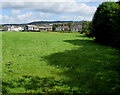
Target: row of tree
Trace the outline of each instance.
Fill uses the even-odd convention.
[[[84,31],[86,35],[90,37],[95,37],[96,42],[104,44],[113,46],[118,47],[120,48],[120,2],[102,2],[104,3],[100,4],[95,13],[93,18],[92,22],[87,22],[84,24],[88,26],[85,26],[85,30],[83,27],[83,33]]]

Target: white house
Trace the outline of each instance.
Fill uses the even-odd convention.
[[[39,29],[41,31],[52,31],[52,26],[40,26]]]
[[[33,30],[38,27],[34,25],[28,25],[28,30]]]
[[[59,26],[58,28],[57,26],[55,30],[58,31],[69,31],[71,29],[67,26]]]
[[[3,31],[2,27],[1,29],[0,27],[0,31]]]
[[[82,25],[75,25],[71,27],[71,31],[77,31],[77,32],[82,30]]]
[[[8,25],[9,26],[4,26],[3,29],[3,31],[23,31],[25,29],[22,27],[20,27]]]

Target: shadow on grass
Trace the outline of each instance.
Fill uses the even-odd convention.
[[[120,66],[120,60],[117,51],[112,48],[108,48],[107,46],[102,46],[93,42],[94,41],[86,40],[81,40],[77,39],[79,40],[65,40],[66,43],[70,43],[79,46],[77,48],[63,52],[55,53],[45,57],[43,58],[48,61],[48,65],[51,65],[56,67],[57,68],[62,70],[63,71],[57,74],[60,76],[62,76],[62,78],[58,80],[53,77],[39,78],[41,77],[35,76],[31,76],[25,75],[20,78],[15,79],[7,81],[4,81],[3,79],[3,93],[7,93],[11,92],[9,90],[18,88],[18,89],[22,88],[23,93],[49,93],[60,93],[62,94],[66,92],[68,93],[77,95],[77,93],[102,93],[100,94],[109,93],[115,93],[115,94],[119,93],[120,89],[120,80],[118,71]]]
[[[2,88],[2,93],[5,94],[10,92],[10,89],[18,89],[16,88],[20,89],[21,88],[25,90],[19,92],[23,93],[53,93],[57,92],[55,93],[60,93],[62,94],[63,92],[54,88],[55,86],[59,86],[63,84],[62,82],[55,80],[55,78],[53,77],[41,78],[37,76],[31,76],[25,75],[20,78],[12,80],[9,80],[9,82],[2,82],[3,90]],[[16,93],[18,93],[17,90]]]
[[[115,50],[112,48],[105,46],[100,45],[93,42],[94,41],[86,40],[81,40],[77,39],[79,40],[66,40],[64,41],[79,46],[81,46],[75,49],[63,52],[53,54],[49,56],[46,56],[45,59],[46,60],[48,61],[48,65],[52,65],[62,70],[63,72],[58,74],[60,75],[67,78],[64,80],[64,84],[68,85],[72,90],[70,90],[76,93],[102,93],[100,94],[107,93],[119,93],[120,89],[120,83],[118,69],[120,67],[120,61],[119,56],[117,52],[117,50]],[[118,66],[119,64],[119,67]]]

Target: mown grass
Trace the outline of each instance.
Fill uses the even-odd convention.
[[[3,73],[2,75],[3,79],[3,93],[67,93],[71,94],[82,93],[119,93],[120,89],[119,67],[120,67],[119,51],[116,49],[110,47],[97,44],[93,41],[93,39],[88,38],[83,35],[76,33],[50,33],[42,32],[38,33],[30,32],[3,32],[2,37],[3,35],[2,42],[2,55],[3,63],[2,61]]]
[[[2,32],[0,32],[0,94],[2,91]]]

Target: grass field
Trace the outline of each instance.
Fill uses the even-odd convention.
[[[116,49],[110,47],[97,44],[92,40],[94,39],[87,38],[80,34],[76,33],[59,33],[35,32],[37,33],[29,32],[3,32],[2,35],[2,61],[3,59],[2,65],[3,89],[3,93],[67,93],[71,94],[80,93],[119,93],[120,89],[120,82],[119,65],[120,67],[119,51]]]
[[[0,94],[2,91],[2,32],[0,32]]]

